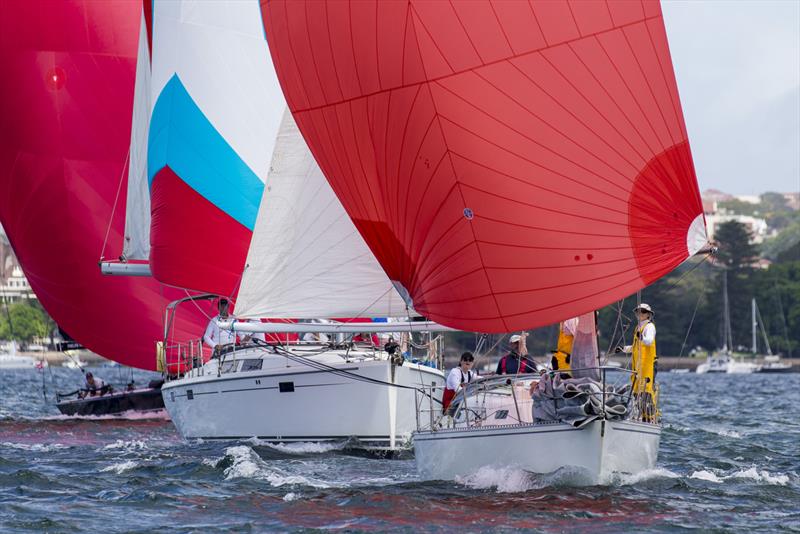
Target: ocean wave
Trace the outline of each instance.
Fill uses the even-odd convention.
[[[680,475],[665,468],[655,468],[642,471],[638,473],[628,474],[614,474],[609,481],[613,484],[624,485],[633,485],[650,480],[661,479],[673,479],[680,478]]]
[[[739,479],[752,480],[756,482],[771,485],[779,485],[783,486],[788,484],[790,480],[789,475],[781,473],[774,474],[764,470],[759,470],[754,466],[749,468],[740,470],[728,475],[721,475],[709,470],[704,470],[694,471],[690,476],[690,478],[716,483],[721,483],[727,480]]]
[[[147,444],[143,441],[139,440],[126,440],[118,439],[113,443],[105,445],[101,450],[116,450],[121,449],[127,452],[144,450],[148,448]]]
[[[741,439],[742,435],[739,431],[723,428],[707,427],[709,428],[701,428],[703,431],[725,437],[737,439]]]
[[[131,460],[127,460],[127,461],[116,463],[108,466],[101,469],[101,472],[114,472],[120,474],[135,468],[139,466],[138,462]]]
[[[297,474],[290,473],[285,470],[269,465],[261,459],[255,451],[248,446],[242,445],[226,448],[226,457],[232,461],[231,465],[225,469],[224,473],[227,481],[238,478],[262,480],[268,482],[272,487],[293,486],[305,486],[323,489],[333,487],[333,485],[321,480]]]
[[[505,493],[512,493],[528,491],[538,486],[534,477],[529,473],[521,469],[512,467],[499,467],[483,466],[474,473],[463,477],[456,477],[456,482],[474,489],[490,489],[495,488],[498,492]]]
[[[277,451],[289,454],[321,454],[333,451],[343,450],[346,446],[346,442],[301,442],[277,443],[270,443],[254,438],[246,441],[257,446],[263,446],[268,447]]]
[[[22,443],[4,442],[0,444],[3,448],[7,448],[35,452],[50,452],[59,450],[70,449],[69,445],[57,443],[48,444],[34,443]]]
[[[80,421],[127,420],[135,421],[138,420],[159,420],[170,421],[169,415],[166,410],[161,410],[146,412],[139,412],[131,410],[117,414],[95,415],[66,415],[62,414],[56,415],[32,416],[21,415],[17,414],[7,419],[13,421],[53,421],[57,422],[82,420]]]

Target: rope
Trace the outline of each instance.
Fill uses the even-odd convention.
[[[120,177],[116,194],[108,224],[103,243],[100,256],[100,262],[105,258],[105,251],[114,217],[115,212],[118,202],[123,181],[125,175],[125,171],[128,166],[130,155],[130,149],[129,147]]]

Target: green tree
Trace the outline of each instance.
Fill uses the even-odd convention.
[[[12,337],[19,341],[27,343],[31,342],[34,338],[47,336],[49,333],[47,316],[41,309],[27,302],[23,301],[8,305],[8,314],[3,309],[3,328],[2,332],[7,339]]]
[[[750,301],[754,295],[752,278],[753,270],[752,265],[758,257],[758,248],[750,242],[752,237],[744,225],[735,221],[730,221],[720,225],[714,235],[719,248],[717,256],[718,264],[721,268],[715,277],[715,283],[718,305],[722,307],[723,299],[723,292],[722,269],[727,270],[727,287],[731,326],[734,349],[739,346],[750,346],[751,321],[750,316]]]

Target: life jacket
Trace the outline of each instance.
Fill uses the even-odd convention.
[[[445,388],[443,395],[442,402],[442,411],[445,412],[448,408],[456,394],[457,390],[453,389]],[[459,366],[459,370],[461,374],[461,379],[460,384],[463,388],[463,384],[471,382],[472,376],[472,371],[468,371],[468,373],[466,376],[466,380],[462,369]]]
[[[652,395],[655,377],[655,366],[657,359],[656,343],[655,339],[649,347],[645,345],[641,342],[644,330],[651,321],[645,321],[641,326],[637,325],[634,334],[634,338],[632,346],[632,380],[634,393],[641,393],[645,392]]]
[[[559,333],[556,351],[554,351],[551,363],[553,370],[567,371],[571,370],[570,362],[571,358],[571,353],[573,346],[574,336],[564,331],[563,323],[560,323],[559,328]]]
[[[521,374],[526,372],[527,364],[525,360],[521,355],[518,355],[518,368],[516,372]],[[507,374],[507,362],[508,358],[512,356],[511,353],[501,358],[501,370],[502,374]]]

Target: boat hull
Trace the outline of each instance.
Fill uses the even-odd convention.
[[[419,394],[413,389],[421,386],[442,385],[444,381],[442,373],[429,367],[408,363],[394,367],[387,361],[357,361],[335,365],[336,369],[348,374],[339,374],[296,364],[276,369],[187,378],[169,382],[162,387],[167,412],[183,437],[189,439],[245,439],[254,437],[267,442],[350,440],[353,447],[376,450],[395,450],[407,448],[411,433],[416,427],[416,400]],[[388,386],[374,381],[391,382],[409,389]],[[367,379],[363,381],[351,378],[350,373]]]
[[[62,414],[72,416],[87,416],[110,415],[131,411],[144,412],[163,410],[165,406],[160,389],[151,388],[128,391],[80,399],[57,402],[57,407]]]
[[[414,448],[418,472],[423,480],[450,480],[472,474],[482,467],[513,467],[534,473],[550,473],[562,468],[575,468],[585,472],[593,482],[602,482],[615,473],[637,473],[654,467],[657,459],[661,430],[659,425],[626,421],[610,421],[596,420],[579,429],[564,423],[530,424],[417,432],[414,436]]]

